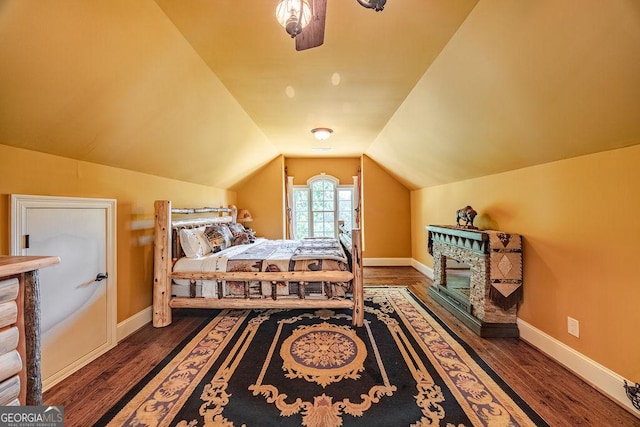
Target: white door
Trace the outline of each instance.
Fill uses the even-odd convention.
[[[12,255],[50,255],[60,257],[60,264],[40,271],[41,339],[43,388],[46,390],[116,345],[115,200],[12,195]]]

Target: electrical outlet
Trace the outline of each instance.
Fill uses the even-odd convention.
[[[568,333],[575,336],[575,337],[579,337],[579,321],[570,317],[567,317]]]

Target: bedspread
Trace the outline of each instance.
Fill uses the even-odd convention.
[[[294,271],[323,271],[348,270],[348,261],[343,249],[337,239],[327,238],[311,238],[299,240],[276,240],[258,239],[254,244],[234,246],[225,250],[199,258],[182,258],[175,263],[174,271],[209,272],[213,271],[228,272],[248,271],[263,272]],[[264,298],[273,296],[273,283],[266,281],[249,282],[247,290],[245,282],[225,281],[223,285],[223,297],[237,297]],[[344,297],[351,289],[350,283],[330,283],[312,282],[304,286],[305,297]],[[277,282],[275,288],[277,296],[296,296],[301,292],[298,282]],[[218,287],[215,281],[201,280],[196,283],[202,286],[201,295],[205,297],[218,297]],[[180,285],[188,285],[189,281],[176,281]],[[185,294],[174,289],[174,294]]]

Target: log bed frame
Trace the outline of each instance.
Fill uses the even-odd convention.
[[[352,246],[346,250],[350,252],[350,266],[352,271],[305,271],[283,272],[173,272],[173,266],[177,258],[172,257],[174,224],[172,214],[229,213],[235,223],[236,207],[223,208],[172,209],[170,200],[157,200],[155,204],[153,311],[153,326],[164,327],[172,323],[172,308],[232,308],[236,309],[269,308],[317,309],[322,308],[349,308],[353,309],[352,322],[354,326],[362,326],[364,319],[364,294],[362,270],[362,254],[360,229],[353,229],[351,234]],[[172,279],[203,280],[214,280],[221,284],[221,280],[246,281],[271,281],[275,286],[275,282],[299,282],[301,291],[298,298],[278,298],[275,292],[271,298],[225,298],[220,291],[217,298],[207,298],[173,297],[171,289]],[[345,282],[352,281],[352,298],[305,298],[304,283],[317,281],[330,282]]]

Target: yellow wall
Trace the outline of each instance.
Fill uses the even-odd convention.
[[[362,165],[363,219],[362,223],[364,240],[363,247],[363,258],[411,258],[411,202],[410,191],[378,165],[375,161],[365,155],[362,159]]]
[[[235,202],[235,194],[227,191],[139,173],[6,146],[0,144],[0,169],[2,173],[0,180],[0,254],[9,255],[9,194],[27,194],[57,196],[106,198],[117,200],[117,244],[118,322],[122,321],[151,305],[152,301],[152,273],[153,251],[152,242],[154,211],[153,202],[157,199],[168,199],[174,202],[175,207],[222,206]]]
[[[524,238],[524,299],[517,315],[528,323],[626,378],[640,379],[640,352],[638,304],[640,300],[640,283],[637,266],[640,225],[637,214],[640,210],[640,192],[637,187],[640,177],[640,145],[628,148],[594,154],[412,192],[412,214],[413,258],[432,267],[432,259],[426,251],[426,224],[455,224],[455,210],[469,204],[477,211],[476,225],[483,229],[489,228],[522,234]],[[580,338],[575,338],[567,333],[567,315],[580,321]]]
[[[239,185],[235,187],[237,195],[237,204],[239,209],[248,209],[251,213],[254,221],[245,225],[254,229],[259,237],[265,237],[271,239],[284,239],[284,227],[283,223],[284,217],[284,156],[278,156]]]

